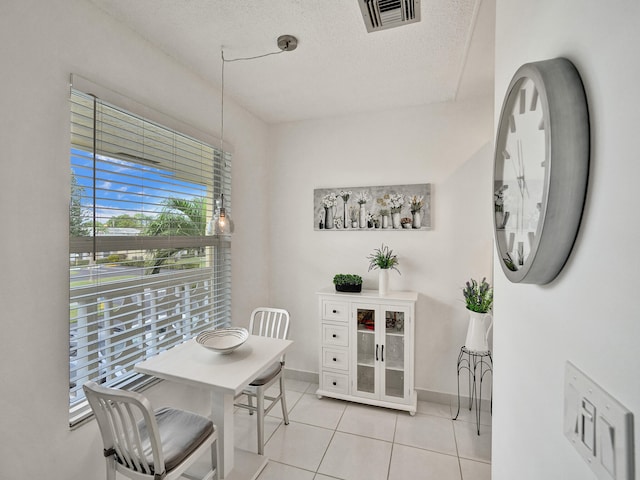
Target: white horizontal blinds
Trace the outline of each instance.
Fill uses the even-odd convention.
[[[224,160],[219,149],[118,108],[90,95],[71,90],[71,166],[72,180],[70,223],[70,419],[72,424],[88,412],[81,385],[89,380],[110,385],[124,385],[140,379],[133,369],[135,363],[192,337],[201,331],[230,321],[231,255],[229,239],[205,235],[207,222],[213,216],[214,200],[224,193],[226,209],[231,207],[231,155],[226,153]]]
[[[171,222],[171,229],[164,222],[162,232],[180,236],[201,236],[198,243],[204,245],[214,242],[213,237],[204,237],[207,217],[212,211],[213,194],[225,193],[226,206],[230,211],[230,154],[226,154],[223,164],[219,150],[100,102],[90,96],[74,92],[72,106],[72,146],[72,161],[77,184],[82,187],[82,203],[95,205],[96,241],[102,251],[108,250],[113,241],[121,248],[123,240],[108,238],[115,236],[139,236],[158,231],[145,229],[155,217]],[[70,244],[74,253],[96,249],[85,239],[75,237]],[[189,214],[182,222],[174,209],[165,211],[169,200],[192,202],[177,209]],[[139,239],[131,239],[132,245],[140,245]],[[197,217],[196,205],[201,207],[201,216]],[[92,183],[94,168],[96,181],[94,191]],[[96,125],[96,135],[94,140],[93,133],[94,120]],[[95,121],[93,115],[94,102],[96,110]]]

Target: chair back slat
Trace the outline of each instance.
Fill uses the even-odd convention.
[[[249,326],[250,333],[256,335],[282,339],[287,339],[288,335],[290,316],[286,310],[266,307],[259,307],[252,312]]]
[[[150,474],[154,471],[149,464],[145,455],[140,434],[135,415],[130,405],[122,402],[112,402],[107,404],[117,426],[114,431],[116,452],[120,455],[122,462],[130,468],[143,473]]]
[[[119,391],[115,394],[113,390],[99,386],[94,382],[88,382],[83,386],[87,398],[95,413],[106,451],[111,449],[116,456],[116,461],[127,467],[140,473],[150,475],[163,473],[165,469],[164,462],[156,420],[149,401],[141,395],[134,392]],[[153,462],[147,461],[150,455]]]

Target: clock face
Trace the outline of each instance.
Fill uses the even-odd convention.
[[[513,282],[545,284],[553,280],[563,268],[573,247],[582,215],[587,186],[590,149],[589,118],[585,92],[578,72],[568,59],[557,58],[522,65],[516,72],[509,86],[502,109],[496,138],[494,162],[494,221],[496,245],[501,266],[507,278]]]
[[[505,104],[496,151],[494,179],[494,204],[496,228],[496,238],[503,256],[502,260],[509,269],[515,272],[524,268],[534,250],[543,214],[544,187],[548,162],[546,158],[546,143],[547,133],[545,127],[544,100],[532,78],[524,77],[513,85]]]

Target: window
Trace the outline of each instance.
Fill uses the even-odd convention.
[[[70,276],[70,425],[78,423],[90,413],[81,386],[90,379],[105,385],[134,388],[145,379],[133,371],[135,363],[191,338],[201,331],[230,323],[231,246],[229,237],[206,236],[206,226],[213,213],[214,200],[224,193],[226,208],[231,207],[231,155],[197,139],[133,114],[94,96],[71,89],[71,115]]]

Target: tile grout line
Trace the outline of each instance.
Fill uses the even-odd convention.
[[[348,432],[342,432],[339,428],[342,421],[351,402],[346,402],[346,405],[340,414],[335,426],[329,428],[298,421],[293,423],[324,429],[332,432],[329,441],[315,470],[310,470],[285,463],[272,461],[293,468],[299,468],[307,472],[314,474],[314,479],[320,475],[340,480],[340,477],[334,477],[331,475],[326,475],[319,472],[321,465],[325,461],[328,451],[338,432],[363,438],[371,439],[372,437],[360,434]],[[462,458],[460,454],[459,441],[452,416],[452,405],[449,403],[449,416],[442,416],[436,413],[418,412],[422,415],[432,416],[444,418],[448,418],[454,435],[455,451],[454,455],[435,450],[418,447],[413,447],[421,450],[430,451],[438,454],[457,457],[459,475],[461,480],[465,480],[462,471]],[[397,442],[399,414],[395,412],[394,416],[393,435],[391,441],[375,438],[375,440],[391,444],[391,449],[387,471],[386,480],[390,480],[391,468],[396,446],[405,445]],[[289,414],[296,407],[306,394],[316,395],[311,383],[304,391],[290,390],[293,392],[302,394],[295,403],[288,408]],[[272,439],[278,429],[285,426],[282,418],[270,437],[268,441]],[[465,456],[464,459],[470,460],[491,465],[490,461],[486,461],[479,459],[467,459]],[[460,418],[460,424],[470,424],[475,425],[475,422],[466,421]]]
[[[314,478],[319,474],[319,470],[321,465],[324,460],[333,440],[335,437],[337,430],[338,427],[346,411],[346,406],[345,408],[342,412],[336,424],[330,439],[320,460],[316,469],[315,473]]]
[[[387,480],[389,480],[391,470],[391,466],[393,458],[393,456],[396,444],[395,440],[397,431],[398,418],[398,414],[395,415],[394,428],[394,432],[391,445],[391,451],[389,459],[389,463],[387,473]]]
[[[453,431],[454,436],[454,440],[456,447],[456,454],[458,462],[459,473],[460,477],[461,480],[465,480],[463,476],[463,472],[462,471],[460,454],[458,446],[458,441],[454,424],[453,422],[458,421],[456,420],[451,419],[451,427]]]

